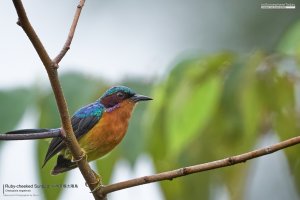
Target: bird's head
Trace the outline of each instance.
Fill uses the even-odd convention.
[[[152,98],[142,95],[136,93],[136,92],[129,88],[125,86],[116,86],[107,90],[100,98],[100,103],[106,107],[104,108],[113,108],[121,104],[122,102],[127,101],[128,101],[135,104],[136,103],[140,101],[145,101],[152,100]]]

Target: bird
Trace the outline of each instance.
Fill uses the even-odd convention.
[[[99,98],[96,101],[81,108],[75,112],[71,119],[72,128],[80,146],[88,162],[95,160],[102,157],[107,154],[118,145],[126,134],[129,122],[133,110],[137,102],[152,100],[150,97],[138,94],[131,88],[124,86],[115,86],[110,88]],[[51,140],[42,167],[44,167],[49,160],[58,153],[56,164],[51,172],[52,175],[56,175],[73,169],[77,167],[77,163],[72,156],[70,151],[64,141],[62,137],[56,137]],[[44,129],[25,129],[8,132],[5,134],[16,134],[37,133],[50,131],[51,132],[60,132],[63,128],[48,129]]]

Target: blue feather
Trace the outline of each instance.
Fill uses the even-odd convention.
[[[101,117],[105,109],[105,107],[98,101],[95,102],[84,107],[80,109],[75,112],[74,117],[82,118],[94,116],[92,117]]]

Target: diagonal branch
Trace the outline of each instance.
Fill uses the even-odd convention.
[[[70,30],[66,41],[62,49],[58,55],[53,59],[53,63],[54,62],[56,67],[58,67],[59,62],[60,62],[70,48],[71,43],[76,29],[81,12],[82,9],[84,5],[85,1],[86,0],[80,0],[80,1],[77,7]]]
[[[53,91],[56,101],[57,105],[60,115],[62,126],[62,135],[67,146],[70,150],[74,159],[78,161],[77,164],[90,189],[93,191],[99,181],[85,159],[81,159],[85,156],[84,155],[77,141],[72,129],[71,122],[66,102],[63,94],[59,79],[58,80],[57,68],[53,67],[55,64],[50,58],[42,43],[39,38],[35,32],[28,19],[24,8],[21,0],[13,0],[13,2],[19,18],[18,23],[22,28],[27,35],[34,47],[44,65],[48,75]],[[96,190],[93,194],[95,199],[101,199]]]
[[[184,176],[195,173],[226,167],[237,164],[242,163],[255,158],[267,155],[294,145],[300,144],[300,136],[298,136],[269,146],[259,149],[242,154],[210,162],[196,165],[182,168],[170,171],[160,173],[153,175],[141,177],[116,183],[103,187],[101,191],[104,195],[120,190],[145,184],[166,180],[171,180],[178,177]]]

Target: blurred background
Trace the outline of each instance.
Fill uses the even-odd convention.
[[[135,0],[117,1],[86,1],[71,48],[60,64],[60,78],[71,113],[96,99],[109,87],[122,84],[131,87],[138,92],[153,97],[154,101],[140,104],[136,107],[126,137],[114,151],[104,158],[92,163],[92,167],[101,173],[105,184],[232,156],[299,135],[300,99],[299,71],[300,61],[300,22],[299,1],[238,1],[234,0],[222,1],[187,0],[141,1]],[[267,156],[230,167],[192,175],[181,178],[119,191],[109,195],[109,199],[156,199],[160,200],[199,199],[210,200],[251,199],[299,199],[300,183],[300,172],[299,145]],[[0,133],[15,129],[41,127],[46,128],[59,127],[60,123],[52,92],[43,66],[25,33],[16,25],[17,17],[12,2],[0,0],[0,45],[1,64],[0,83]],[[54,158],[41,170],[41,166],[50,140],[0,142],[0,185],[11,184],[63,185],[52,189],[32,189],[32,199],[92,199],[78,169],[58,176],[51,176],[49,172],[55,163]],[[57,55],[66,39],[76,6],[78,1],[23,1],[28,16],[52,58]],[[260,8],[262,3],[295,3],[297,8],[290,10],[265,10]],[[19,196],[1,196],[1,199],[21,199]],[[67,187],[73,184],[78,188]]]

